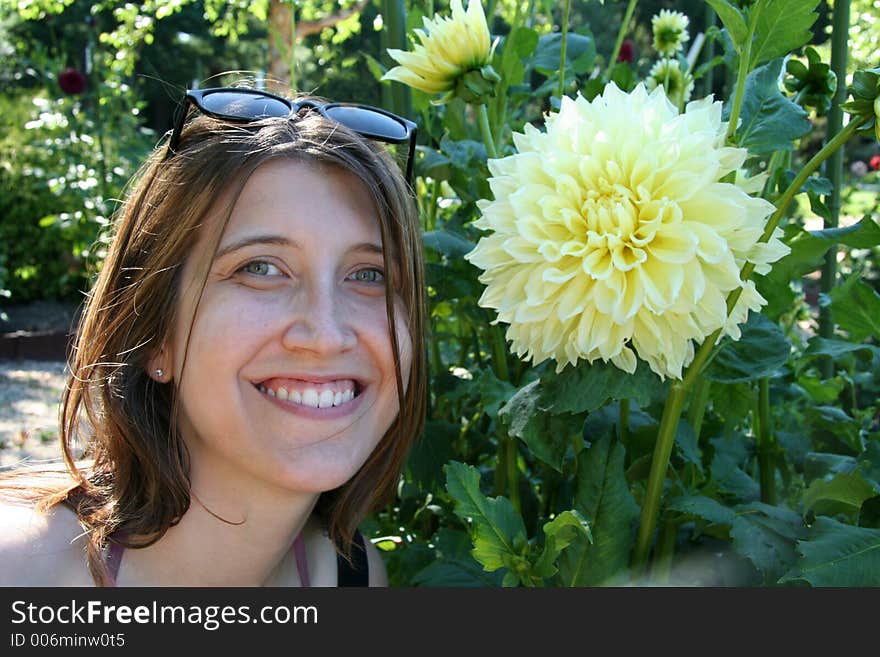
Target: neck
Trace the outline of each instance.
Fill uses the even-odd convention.
[[[230,490],[219,495],[208,490],[200,490],[193,479],[194,494],[188,512],[159,541],[147,548],[126,551],[120,575],[123,584],[161,586],[260,586],[270,580],[284,579],[283,571],[295,570],[295,561],[290,553],[293,541],[306,525],[318,497],[316,493],[294,493],[290,491],[264,491],[258,496],[251,490],[247,497]]]

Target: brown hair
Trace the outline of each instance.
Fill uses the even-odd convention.
[[[116,216],[111,244],[81,316],[62,407],[61,438],[64,460],[74,481],[60,487],[51,476],[35,477],[24,472],[6,478],[6,490],[43,497],[37,507],[45,509],[62,502],[71,507],[88,533],[88,565],[97,584],[109,582],[102,554],[109,537],[127,547],[144,547],[157,541],[190,508],[189,455],[177,428],[177,397],[174,385],[159,384],[147,375],[147,363],[169,336],[176,319],[180,272],[201,230],[216,230],[211,253],[216,249],[235,202],[250,175],[267,161],[286,158],[338,167],[360,178],[372,197],[383,240],[386,276],[386,303],[397,378],[400,413],[359,471],[345,484],[320,496],[316,508],[326,523],[331,538],[343,554],[349,555],[353,533],[365,515],[393,497],[409,448],[424,426],[426,391],[424,280],[420,228],[410,190],[386,149],[313,112],[293,119],[268,119],[245,125],[234,125],[198,115],[187,123],[175,155],[164,160],[164,148],[157,149],[137,174],[127,200]],[[394,298],[402,298],[413,351],[411,371],[402,374],[394,320]],[[225,191],[232,190],[219,223],[203,221]],[[77,461],[77,443],[84,443],[86,461]]]

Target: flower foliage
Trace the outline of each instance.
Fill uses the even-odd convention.
[[[772,203],[749,195],[762,181],[745,177],[740,170],[747,151],[723,146],[727,124],[721,121],[721,103],[710,98],[690,103],[680,114],[659,88],[649,93],[641,83],[629,94],[610,82],[595,100],[563,98],[559,112],[547,115],[545,132],[526,124],[524,133],[515,135],[516,154],[489,161],[494,200],[480,200],[477,226],[490,231],[465,258],[484,271],[479,278],[486,286],[479,305],[498,310],[497,320],[510,324],[506,334],[516,355],[537,363],[553,357],[559,370],[582,359],[608,361],[629,372],[636,371],[637,355],[662,377],[681,378],[682,370],[693,358],[694,345],[718,329],[738,340],[740,323],[766,302],[751,282],[742,282],[739,272],[746,260],[755,263],[758,273],[769,272],[770,264],[788,252],[777,229],[767,244],[760,241]],[[741,287],[743,292],[729,318],[725,304],[728,293]],[[721,182],[730,173],[739,183]]]
[[[688,40],[689,36],[687,29],[690,21],[687,16],[679,12],[664,9],[652,18],[653,42],[654,49],[663,56],[672,57],[678,50],[682,49],[684,43]]]
[[[500,78],[490,65],[494,50],[481,1],[469,0],[467,10],[463,8],[461,0],[451,0],[451,18],[436,14],[433,19],[423,18],[424,30],[414,30],[420,42],[415,45],[412,52],[389,48],[388,53],[399,65],[388,71],[381,79],[398,81],[430,94],[445,94],[438,102],[446,102],[458,93],[467,102],[482,102]]]

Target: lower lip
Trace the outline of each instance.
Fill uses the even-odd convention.
[[[338,406],[333,406],[322,408],[317,408],[293,402],[281,400],[262,391],[255,387],[256,391],[266,400],[285,411],[302,418],[318,420],[331,420],[346,417],[357,409],[361,404],[366,388],[361,388],[359,394],[351,400]]]

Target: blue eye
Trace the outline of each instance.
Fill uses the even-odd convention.
[[[239,271],[257,276],[263,276],[276,275],[280,273],[280,270],[274,265],[265,261],[254,260],[241,267]]]
[[[381,270],[373,268],[365,268],[355,272],[349,277],[358,282],[369,283],[375,284],[384,282],[384,274]]]

